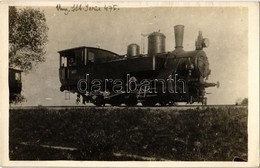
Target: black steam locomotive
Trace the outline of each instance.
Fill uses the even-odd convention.
[[[10,68],[9,69],[9,100],[14,100],[21,94],[22,88],[21,73],[22,71],[18,69]]]
[[[159,32],[151,33],[148,37],[148,54],[140,54],[140,47],[136,44],[131,44],[127,46],[127,55],[120,55],[103,49],[90,47],[81,47],[59,51],[60,57],[60,61],[59,76],[61,84],[60,90],[68,92],[77,93],[77,103],[82,98],[83,105],[87,102],[91,102],[97,106],[101,106],[105,104],[110,104],[113,106],[118,106],[122,104],[129,106],[135,106],[139,101],[145,106],[155,106],[158,102],[161,106],[172,105],[176,102],[184,102],[191,103],[198,102],[206,105],[205,88],[217,86],[219,83],[207,83],[206,81],[210,73],[209,64],[206,53],[202,49],[208,46],[208,39],[203,38],[200,31],[195,45],[196,50],[187,52],[183,50],[183,43],[184,25],[178,25],[174,27],[175,33],[175,41],[176,45],[174,51],[165,52],[165,35]]]

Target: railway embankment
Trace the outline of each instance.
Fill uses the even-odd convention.
[[[230,161],[236,156],[247,161],[247,152],[248,134],[247,130],[248,120],[248,111],[247,107],[219,106],[221,107],[191,108],[184,109],[178,108],[130,108],[126,107],[114,108],[100,108],[64,109],[60,108],[54,109],[43,108],[23,109],[10,109],[9,118],[9,155],[11,160],[115,160],[170,160],[193,161]]]

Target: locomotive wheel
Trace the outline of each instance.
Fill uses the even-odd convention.
[[[127,95],[125,98],[125,102],[123,102],[127,105],[125,106],[136,106],[138,103],[136,96],[133,94],[131,95]]]
[[[169,107],[170,106],[174,105],[174,101],[170,101],[169,103]]]
[[[139,103],[135,100],[131,100],[133,101],[127,101],[125,102],[126,106],[135,106]]]
[[[121,104],[121,102],[114,102],[110,103],[112,106],[120,106]]]
[[[159,102],[161,106],[166,106],[167,104],[167,102],[163,100]]]
[[[104,105],[103,98],[104,97],[98,96],[93,99],[93,104],[99,107],[103,105]]]
[[[143,106],[155,106],[157,103],[157,101],[153,100],[144,100],[142,103]]]
[[[155,106],[156,104],[156,102],[142,102],[142,105],[145,106]]]

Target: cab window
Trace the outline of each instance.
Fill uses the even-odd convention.
[[[88,52],[88,62],[94,62],[95,56],[96,55],[92,52]]]
[[[84,50],[80,49],[76,49],[78,50],[71,50],[66,52],[65,55],[64,60],[63,58],[61,59],[62,63],[61,66],[67,67],[65,66],[77,66],[84,65]]]
[[[67,56],[66,58],[63,54],[63,56],[61,56],[61,61],[60,59],[61,63],[60,66],[63,67],[67,67]]]
[[[84,50],[80,49],[74,51],[75,55],[75,62],[77,66],[82,65],[84,65]]]
[[[76,65],[75,56],[71,56],[69,57],[68,58],[68,65],[71,66],[75,66]]]

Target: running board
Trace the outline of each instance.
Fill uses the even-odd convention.
[[[124,94],[126,93],[116,93],[118,94],[114,94],[110,96],[104,97],[104,99],[110,99],[117,96]]]

